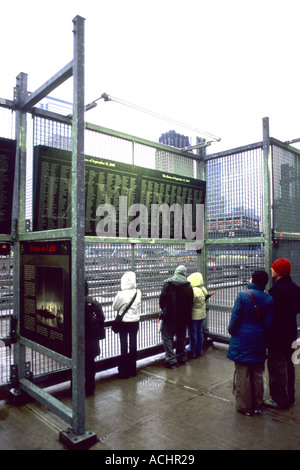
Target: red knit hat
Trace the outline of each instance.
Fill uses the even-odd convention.
[[[281,276],[286,275],[290,275],[291,271],[291,263],[287,259],[281,258],[282,259],[275,260],[273,264],[272,265],[273,270],[279,275]]]

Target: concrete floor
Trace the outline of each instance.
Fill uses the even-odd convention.
[[[296,399],[299,404],[287,411],[267,409],[263,416],[246,417],[236,412],[235,401],[232,391],[233,363],[226,358],[227,347],[219,345],[210,347],[201,358],[189,360],[187,364],[174,370],[165,369],[162,365],[162,355],[154,357],[150,360],[138,363],[138,373],[136,377],[125,380],[118,379],[115,369],[97,374],[97,385],[95,395],[86,399],[86,427],[97,435],[97,441],[89,450],[117,451],[166,450],[186,451],[209,450],[300,450],[300,365],[296,367]],[[0,402],[0,450],[61,450],[68,449],[59,441],[59,432],[66,430],[69,426],[38,403],[34,401],[21,406],[12,405],[4,400]],[[50,389],[51,393],[69,406],[71,402],[68,382]]]

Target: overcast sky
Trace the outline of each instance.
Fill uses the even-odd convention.
[[[0,30],[1,52],[0,97],[12,99],[17,75],[21,72],[28,73],[28,90],[34,91],[73,59],[73,19],[78,15],[85,18],[85,45],[86,83],[85,100],[86,104],[98,98],[105,93],[222,138],[221,143],[213,145],[214,152],[262,140],[262,118],[269,116],[271,136],[283,141],[300,137],[299,97],[299,0],[184,0],[53,0],[49,2],[38,0],[15,0],[1,5],[1,26]],[[101,100],[96,108],[86,113],[86,121],[156,141],[162,133],[172,129],[189,136],[195,136],[194,132],[130,109],[118,104]],[[52,95],[68,101],[72,99],[72,83],[71,79],[57,90]]]

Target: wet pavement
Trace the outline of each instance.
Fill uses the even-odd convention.
[[[162,367],[163,354],[144,361],[138,361],[138,376],[123,380],[118,378],[116,369],[98,373],[95,395],[86,398],[86,428],[97,434],[97,441],[89,450],[116,451],[149,451],[246,450],[300,450],[300,365],[296,367],[296,405],[289,410],[283,411],[267,408],[262,416],[245,416],[236,412],[232,384],[234,364],[226,358],[227,347],[222,345],[215,345],[208,348],[202,357],[193,359],[173,370]],[[66,430],[69,426],[35,400],[19,406],[11,404],[4,399],[0,403],[0,450],[65,450],[69,449],[59,439],[59,432]],[[71,406],[70,384],[66,382],[47,390],[67,405]]]

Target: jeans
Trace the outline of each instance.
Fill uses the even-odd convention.
[[[121,355],[118,370],[119,368],[119,374],[121,378],[128,378],[136,375],[137,344],[137,334],[139,327],[139,322],[122,322],[121,330],[119,333],[120,337],[121,351]]]
[[[188,326],[189,335],[190,339],[190,343],[189,347],[187,351],[192,355],[201,355],[203,352],[203,344],[204,338],[203,327],[204,319],[200,319],[202,320],[192,320]]]

